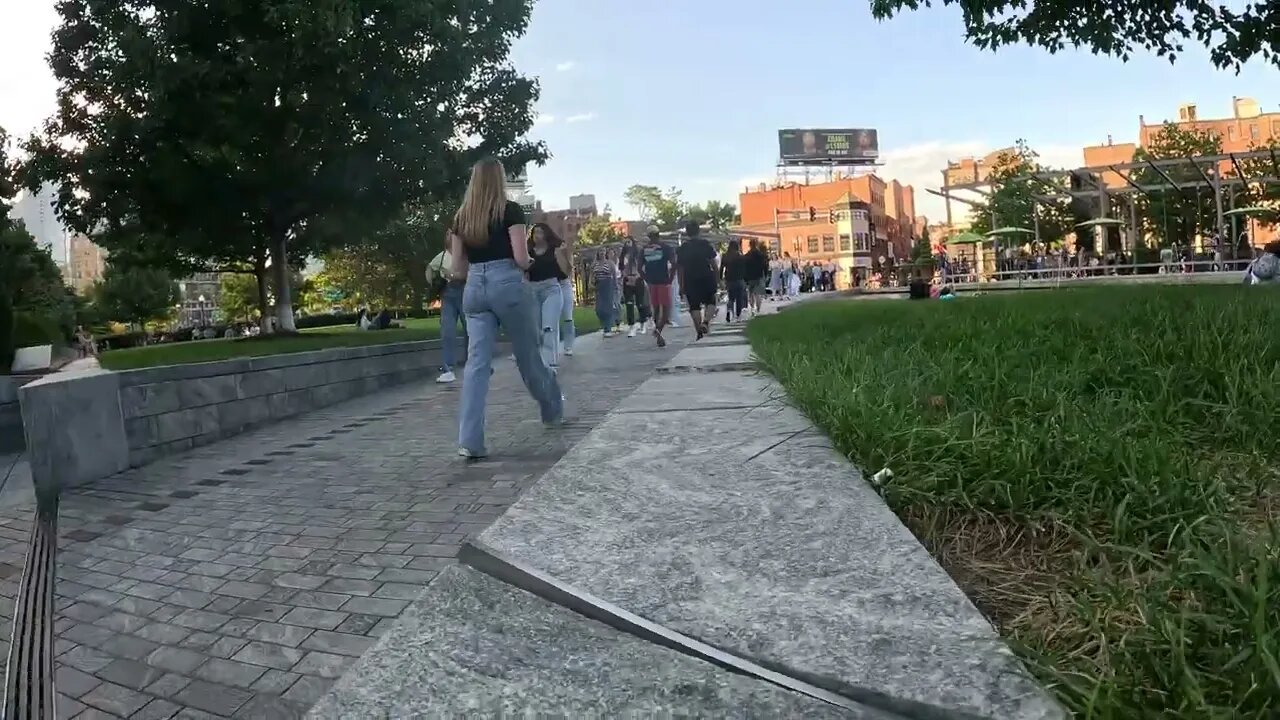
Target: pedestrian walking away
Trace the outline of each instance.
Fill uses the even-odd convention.
[[[700,233],[700,223],[691,220],[686,226],[687,241],[677,250],[677,258],[679,281],[689,308],[689,314],[699,340],[709,332],[709,324],[715,313],[717,285],[716,276],[716,251]]]
[[[650,303],[652,307],[654,327],[653,333],[658,347],[665,347],[666,343],[662,333],[672,317],[673,310],[671,282],[675,272],[675,252],[661,241],[657,227],[651,225],[647,231],[647,242],[642,252],[644,279],[647,285]]]
[[[747,305],[746,262],[746,257],[741,250],[740,240],[730,240],[720,263],[719,275],[726,289],[726,322],[736,322],[741,320],[742,314]]]
[[[560,351],[560,328],[563,298],[560,278],[569,272],[568,260],[562,251],[563,242],[546,223],[534,223],[530,237],[530,248],[531,264],[528,271],[528,278],[532,287],[539,315],[540,351],[544,363],[553,371],[557,370]]]
[[[440,329],[442,363],[441,372],[435,382],[443,384],[456,382],[455,368],[458,360],[458,349],[459,323],[464,320],[462,309],[465,279],[454,275],[452,254],[447,250],[436,257],[428,268],[432,285],[435,289],[441,304]]]
[[[564,259],[564,263],[558,276],[562,295],[562,310],[559,335],[561,347],[561,351],[565,356],[572,357],[574,343],[576,339],[576,328],[574,318],[574,311],[576,303],[576,290],[574,280],[575,267],[573,263],[574,253],[574,241],[572,235],[563,242],[560,252]]]
[[[507,200],[504,169],[500,161],[491,157],[477,163],[448,235],[454,275],[466,279],[462,304],[466,317],[469,346],[460,406],[458,454],[474,460],[487,455],[485,439],[485,410],[498,331],[502,327],[513,346],[517,368],[526,387],[539,406],[543,423],[558,424],[564,420],[564,405],[558,381],[540,355],[538,322],[533,291],[525,275],[531,264],[524,212],[520,205]]]
[[[753,315],[757,315],[761,312],[765,291],[766,282],[770,269],[769,258],[758,239],[752,238],[749,243],[749,248],[745,258],[745,277],[748,295],[747,304]]]

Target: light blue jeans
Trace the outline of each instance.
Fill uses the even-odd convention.
[[[540,340],[539,344],[541,357],[544,363],[553,370],[557,367],[560,350],[559,333],[559,326],[562,316],[562,292],[560,282],[557,278],[530,283],[540,315],[539,320]]]
[[[619,297],[617,283],[615,279],[606,279],[598,282],[596,290],[595,310],[603,331],[611,331],[616,323]]]
[[[503,329],[512,343],[516,363],[524,384],[539,406],[543,423],[557,422],[563,418],[563,403],[560,388],[554,374],[542,361],[539,355],[538,311],[532,291],[521,270],[509,259],[470,265],[463,298],[469,341],[468,360],[465,367],[460,412],[459,445],[477,456],[487,455],[484,431],[486,401],[499,326]]]
[[[574,320],[575,294],[574,282],[570,279],[560,280],[562,295],[562,310],[560,330],[560,342],[562,350],[571,352],[576,338],[576,328]]]
[[[463,318],[462,306],[464,291],[464,284],[457,282],[449,282],[446,287],[441,298],[441,318],[440,322],[441,332],[443,370],[447,372],[453,370],[457,361],[457,348],[459,321]]]

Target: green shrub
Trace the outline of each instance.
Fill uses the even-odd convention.
[[[0,293],[0,375],[8,372],[11,365],[14,348],[13,340],[14,320],[14,315],[11,303],[6,295]]]
[[[295,319],[295,327],[300,330],[309,328],[332,327],[344,325],[356,325],[358,313],[326,313],[299,317]]]
[[[20,312],[14,314],[12,337],[13,348],[18,348],[45,345],[58,345],[64,343],[64,336],[56,319],[42,313],[26,312]]]

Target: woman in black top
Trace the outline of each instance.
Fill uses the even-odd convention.
[[[563,306],[563,295],[561,287],[561,280],[568,277],[568,260],[561,251],[563,243],[550,227],[544,223],[537,223],[532,226],[530,242],[530,253],[532,260],[528,274],[540,320],[540,351],[543,362],[555,372],[558,368],[558,359],[560,351],[559,332]]]
[[[539,356],[539,337],[533,293],[524,273],[531,265],[522,207],[506,199],[504,167],[498,160],[490,158],[476,163],[462,204],[455,216],[449,239],[455,277],[466,277],[463,299],[469,345],[460,406],[459,455],[474,459],[487,455],[484,432],[485,405],[498,330],[501,326],[512,343],[517,366],[526,387],[538,403],[544,423],[557,423],[563,420],[563,400],[556,377]]]
[[[629,327],[628,337],[635,337],[638,332],[645,332],[650,316],[648,304],[648,294],[643,275],[643,260],[641,252],[634,238],[628,237],[622,249],[619,264],[619,269],[622,279],[622,300],[626,309],[626,320]]]

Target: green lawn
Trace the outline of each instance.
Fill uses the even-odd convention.
[[[400,321],[406,328],[372,332],[361,332],[353,325],[306,329],[294,336],[207,340],[164,344],[110,351],[102,354],[100,360],[103,367],[115,370],[193,363],[301,352],[340,347],[351,347],[432,339],[439,337],[439,318],[415,318]],[[592,309],[578,308],[574,310],[578,334],[586,334],[599,330],[599,324]]]
[[[834,302],[800,307],[752,322],[748,331],[756,352],[793,398],[851,459],[871,473],[888,466],[896,476],[880,489],[889,502],[1072,712],[1095,718],[1272,718],[1280,704],[1280,490],[1278,445],[1267,433],[1280,408],[1280,293],[1261,288],[1144,286],[963,297],[951,302]]]

